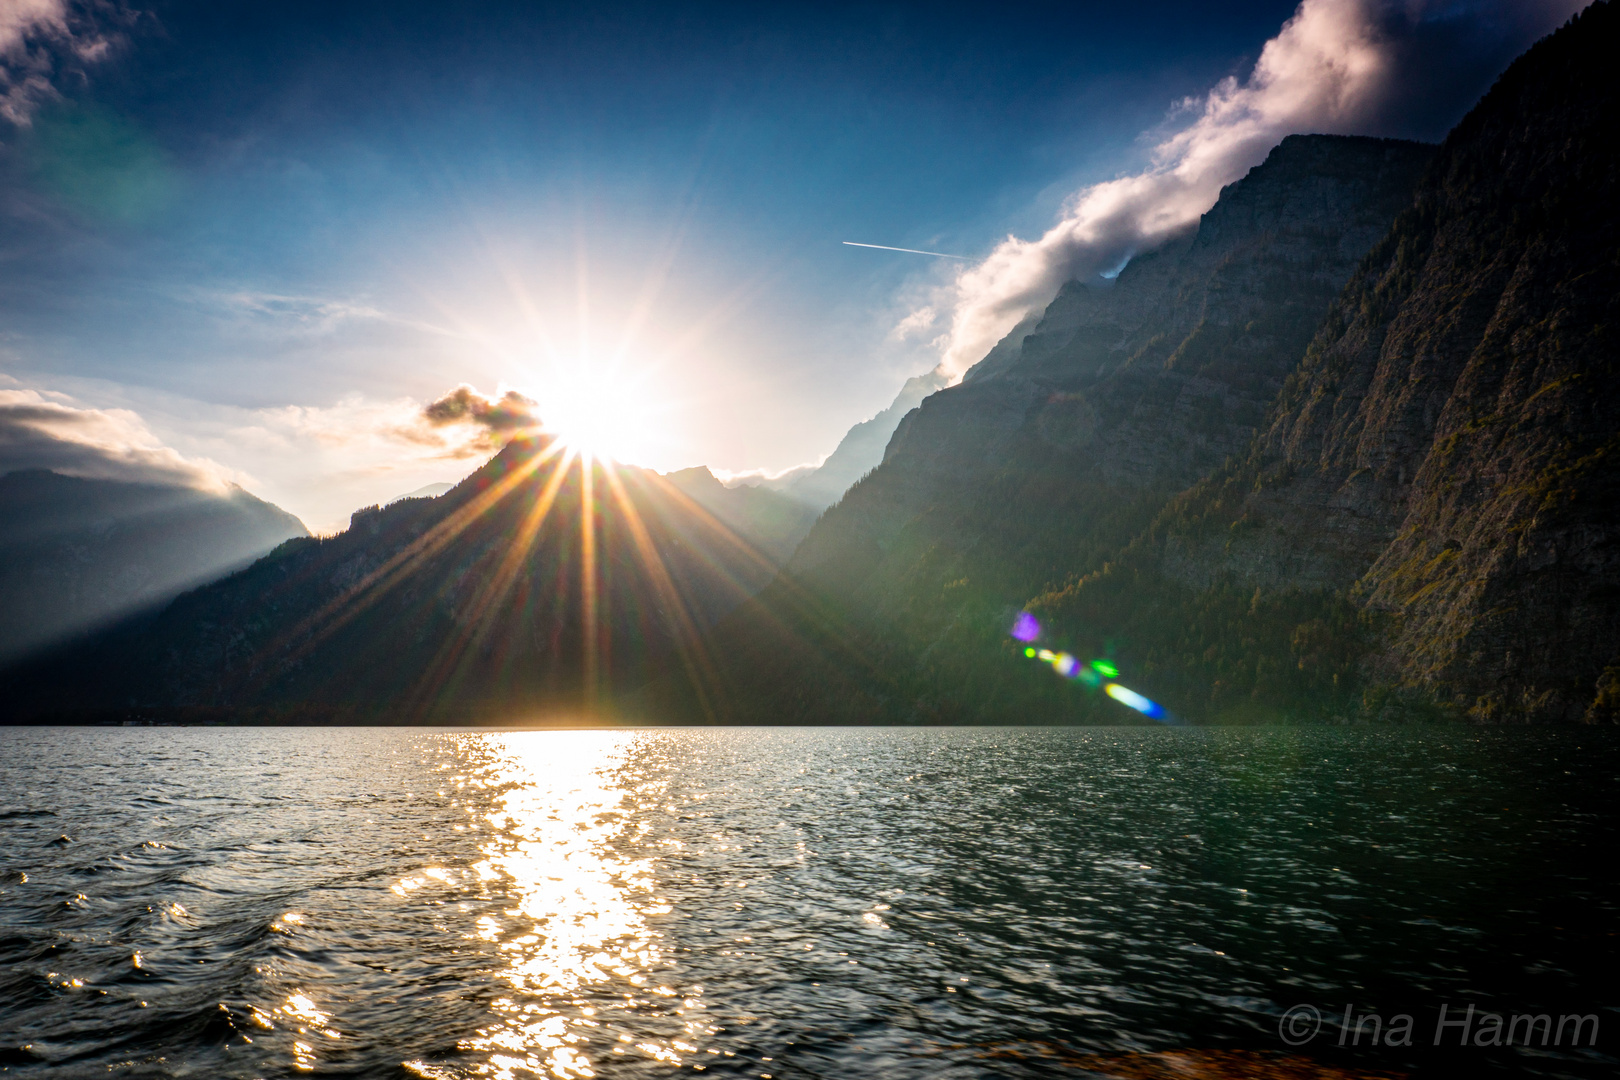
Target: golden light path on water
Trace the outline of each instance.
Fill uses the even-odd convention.
[[[541,1075],[569,1080],[598,1075],[586,1046],[604,1044],[601,1014],[609,1009],[616,1018],[646,1010],[681,1019],[675,1034],[619,1034],[610,1054],[636,1053],[674,1065],[701,1051],[700,1041],[711,1032],[702,1015],[701,988],[674,985],[674,971],[647,919],[672,910],[658,891],[651,859],[628,856],[621,849],[649,830],[634,810],[657,802],[664,786],[655,780],[627,790],[617,782],[634,733],[556,731],[463,736],[461,751],[482,763],[457,783],[498,795],[479,827],[494,833],[480,848],[484,859],[459,871],[429,865],[392,886],[401,897],[469,877],[513,902],[477,918],[470,932],[500,951],[499,977],[510,989],[490,1004],[495,1020],[460,1045],[488,1058],[472,1070],[409,1062],[406,1068],[425,1077],[480,1075],[505,1080]]]

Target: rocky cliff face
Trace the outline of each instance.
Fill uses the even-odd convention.
[[[178,486],[84,479],[31,468],[0,476],[0,658],[15,656],[145,607],[165,602],[184,590],[244,566],[289,538],[309,535],[298,518],[237,488],[220,494]]]
[[[1321,136],[1288,138],[1245,178],[1229,186],[1193,232],[1131,262],[1112,285],[1069,283],[1022,339],[1003,343],[958,386],[932,396],[900,423],[878,474],[856,488],[817,526],[790,566],[796,574],[813,576],[823,563],[847,565],[853,547],[878,548],[933,505],[956,503],[997,471],[1048,467],[1072,471],[1107,488],[1177,490],[1247,446],[1333,298],[1403,206],[1432,149],[1413,143]]]
[[[1615,510],[1620,489],[1620,333],[1620,149],[1613,129],[1620,89],[1609,59],[1620,44],[1620,15],[1600,3],[1522,57],[1446,140],[1409,208],[1339,298],[1274,414],[1241,481],[1253,490],[1227,502],[1246,524],[1235,538],[1170,543],[1165,569],[1194,583],[1225,574],[1267,588],[1304,583],[1353,590],[1370,609],[1388,615],[1386,635],[1371,660],[1376,679],[1401,693],[1480,719],[1576,719],[1608,713],[1597,686],[1620,657],[1620,528]]]

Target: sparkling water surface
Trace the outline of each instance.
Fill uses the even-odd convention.
[[[1608,1076],[1616,1065],[1616,782],[1620,740],[1606,730],[689,729],[467,732],[420,729],[138,729],[0,729],[0,1074],[20,1076],[672,1077],[680,1073],[743,1077],[1331,1077],[1380,1074]],[[1487,1013],[1595,1013],[1603,1026],[1595,1047],[1432,1047],[1439,1005]],[[1354,1012],[1415,1016],[1413,1046],[1339,1046],[1345,1006]],[[1306,1004],[1325,1017],[1319,1035],[1295,1047],[1279,1038],[1279,1017]]]

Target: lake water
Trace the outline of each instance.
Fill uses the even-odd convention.
[[[1338,1077],[1358,1074],[1612,1076],[1620,1037],[1616,968],[1618,738],[1607,730],[778,729],[462,732],[421,729],[0,729],[0,1073],[17,1076],[726,1077]],[[1596,1017],[1557,1044],[1463,1046],[1455,1025],[1432,1044],[1442,1005],[1480,1042],[1488,1014]]]

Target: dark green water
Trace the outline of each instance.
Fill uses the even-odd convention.
[[[0,1071],[17,1076],[641,1077],[701,1073],[734,1077],[1345,1076],[1376,1070],[1422,1076],[1609,1076],[1616,1070],[1617,736],[1608,730],[754,729],[482,733],[397,729],[0,729]],[[1435,1032],[1441,1006],[1490,1043],[1488,1015],[1595,1016],[1578,1037],[1462,1046],[1457,1026]],[[1363,1021],[1359,1047],[1341,1027],[1345,1009],[1380,1022]]]

